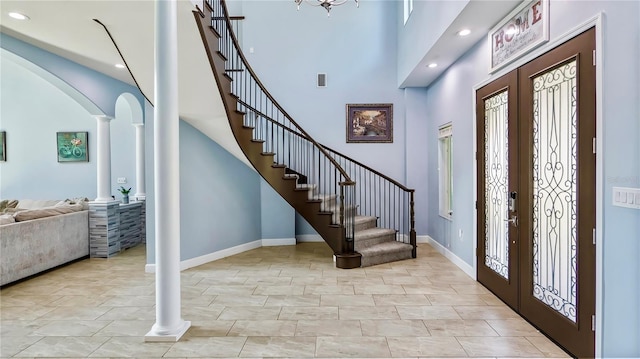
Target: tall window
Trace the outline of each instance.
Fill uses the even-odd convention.
[[[441,216],[450,219],[452,218],[453,210],[452,204],[453,200],[453,187],[452,164],[452,125],[449,123],[439,128],[439,160],[439,164],[438,168],[439,172],[439,212]]]
[[[404,23],[406,24],[411,13],[413,9],[413,0],[404,0]]]

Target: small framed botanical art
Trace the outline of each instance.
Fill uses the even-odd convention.
[[[0,161],[2,162],[6,161],[6,133],[5,131],[1,131],[0,134]]]
[[[347,143],[389,143],[393,142],[393,104],[347,104],[346,114],[347,120],[346,130],[347,134],[346,139]]]
[[[57,132],[56,136],[57,142],[57,152],[58,162],[89,162],[88,153],[88,132]]]

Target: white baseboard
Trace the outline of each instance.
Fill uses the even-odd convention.
[[[416,243],[430,243],[430,241],[431,237],[427,235],[417,235],[416,238]]]
[[[324,242],[324,241],[320,235],[316,234],[305,234],[303,235],[296,235],[296,240],[301,243],[304,242]]]
[[[263,244],[263,240],[258,240],[229,248],[211,253],[201,256],[181,261],[180,266],[181,271],[201,265],[213,261],[234,255],[253,249],[260,248]],[[155,264],[146,264],[145,269],[145,273],[155,273]]]
[[[474,268],[438,242],[431,237],[427,235],[425,236],[417,236],[416,243],[428,243],[441,254],[448,259],[454,264],[459,267],[462,271],[471,277],[472,279],[477,280],[476,276],[476,272]]]
[[[279,239],[263,239],[261,240],[262,244],[262,246],[279,246],[292,245],[296,245],[296,238],[281,238]]]

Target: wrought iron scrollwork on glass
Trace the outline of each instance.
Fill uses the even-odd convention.
[[[577,79],[576,75],[577,65],[575,60],[538,75],[532,80],[533,92],[533,258],[533,296],[572,321],[576,323],[577,273],[577,234],[576,230],[577,218],[577,118],[576,105]]]
[[[509,279],[509,224],[503,220],[508,218],[508,186],[509,182],[508,169],[508,91],[504,91],[485,100],[485,123],[484,128],[485,148],[485,202],[484,206],[485,212],[485,265],[504,278]]]

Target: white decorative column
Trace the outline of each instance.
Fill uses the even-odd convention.
[[[143,123],[134,123],[133,126],[135,127],[136,137],[136,192],[134,196],[135,200],[141,201],[146,199],[145,178],[145,128]]]
[[[97,134],[96,132],[97,144],[97,198],[93,201],[89,203],[89,251],[90,257],[107,258],[117,254],[121,250],[119,236],[119,202],[113,199],[111,195],[111,161],[110,128],[111,117],[103,115],[98,115],[94,116],[97,121]]]
[[[112,118],[108,116],[99,115],[94,117],[97,119],[97,195],[96,202],[108,202],[113,201],[111,193],[111,166],[110,131],[110,122]]]
[[[156,310],[156,321],[144,341],[177,341],[187,331],[191,324],[181,318],[180,251],[180,199],[179,176],[179,129],[177,63],[177,7],[176,0],[157,0],[155,16],[155,106],[154,141],[155,145],[154,168],[155,230]]]

